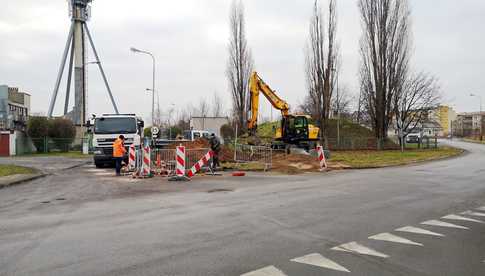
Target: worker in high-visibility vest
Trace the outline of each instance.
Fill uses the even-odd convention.
[[[211,150],[213,153],[212,161],[210,165],[211,169],[216,170],[220,165],[219,158],[219,154],[221,150],[221,143],[218,137],[213,133],[212,133],[209,139],[209,142]]]
[[[116,169],[116,176],[120,176],[121,172],[122,162],[126,153],[126,149],[124,143],[125,137],[121,134],[118,139],[117,138],[113,144],[113,157],[115,161]]]

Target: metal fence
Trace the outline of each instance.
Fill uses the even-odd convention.
[[[154,168],[158,167],[159,161],[163,169],[173,173],[176,167],[176,149],[158,149],[156,148],[151,151],[151,157],[152,167]],[[185,157],[186,170],[191,169],[202,157],[208,153],[209,149],[207,148],[199,148],[197,149],[186,149]]]
[[[263,164],[265,166],[265,170],[270,170],[272,166],[272,155],[273,151],[271,147],[263,146],[256,146],[239,144],[235,144],[234,153],[234,161],[244,163],[249,163],[254,162]]]
[[[16,145],[16,154],[19,155],[31,154],[42,153],[65,152],[83,152],[83,148],[90,152],[93,150],[91,138],[62,139],[55,139],[47,137],[42,138],[17,138],[15,145]]]

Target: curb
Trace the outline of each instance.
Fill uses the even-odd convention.
[[[37,171],[37,173],[30,175],[18,175],[18,178],[10,180],[5,183],[0,183],[0,190],[4,188],[10,187],[12,186],[21,184],[43,178],[47,176],[52,175],[52,173],[43,172],[36,169],[33,169]],[[73,166],[61,169],[61,171],[64,171],[74,169],[91,163],[91,161],[87,161],[89,162],[85,162]]]
[[[435,162],[455,159],[463,157],[469,154],[469,151],[463,149],[457,148],[457,149],[461,150],[461,152],[455,155],[447,156],[439,158],[433,159],[424,160],[416,161],[408,163],[391,165],[378,166],[358,167],[352,167],[343,169],[344,171],[347,170],[362,170],[383,169],[390,168],[405,167],[409,167],[422,165]]]
[[[19,178],[17,179],[13,179],[12,181],[2,184],[0,184],[0,190],[4,188],[10,187],[16,185],[17,185],[35,180],[48,176],[50,174],[42,173],[37,173],[39,174],[29,175],[19,175]]]

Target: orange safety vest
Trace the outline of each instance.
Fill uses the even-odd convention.
[[[126,148],[125,150],[124,144],[122,140],[118,138],[118,140],[117,138],[113,144],[113,157],[124,157],[125,152],[126,154]]]

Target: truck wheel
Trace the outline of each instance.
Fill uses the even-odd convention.
[[[103,168],[105,164],[104,163],[96,162],[95,163],[96,168]]]

